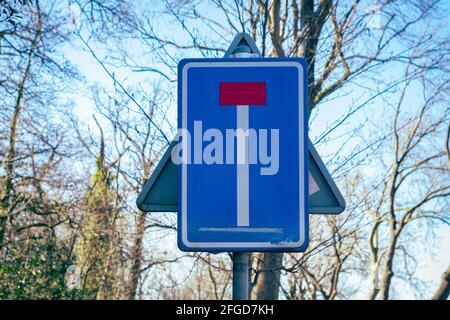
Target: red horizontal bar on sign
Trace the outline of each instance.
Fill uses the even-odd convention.
[[[266,82],[221,82],[220,85],[220,93],[219,91],[220,100],[219,105],[266,105]]]

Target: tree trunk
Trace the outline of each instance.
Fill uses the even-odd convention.
[[[301,0],[300,12],[294,11],[300,14],[301,36],[305,38],[300,41],[296,55],[305,58],[308,64],[308,73],[309,93],[308,104],[309,112],[313,109],[316,92],[314,84],[315,82],[315,57],[319,38],[324,24],[332,6],[332,0],[325,0],[321,2],[316,11],[314,9],[314,0]],[[267,272],[262,272],[257,284],[257,291],[256,295],[257,299],[277,299],[280,287],[280,272],[282,265],[283,253],[264,253],[262,258],[262,265],[271,270]],[[270,34],[273,45],[273,52],[274,56],[282,57],[285,53],[282,49],[282,45],[280,36],[280,17],[275,15],[279,15],[280,6],[280,1],[275,1],[272,5],[270,15],[271,26],[270,27]],[[298,20],[298,17],[293,18]]]
[[[14,160],[16,156],[16,140],[17,124],[19,119],[24,91],[26,81],[28,77],[31,65],[32,53],[32,49],[30,49],[27,64],[21,80],[18,85],[18,89],[13,114],[10,122],[9,129],[8,148],[5,161],[5,180],[1,191],[0,224],[0,248],[2,248],[5,233],[6,225],[8,219],[11,203],[10,199],[13,186]]]
[[[140,211],[136,225],[136,231],[132,256],[132,264],[130,278],[128,299],[132,300],[136,299],[136,296],[139,283],[140,273],[142,262],[143,244],[143,240],[145,228],[146,214]]]
[[[378,270],[379,266],[377,265],[372,267],[374,268],[373,269],[371,277],[372,286],[371,290],[369,294],[369,300],[375,300],[380,290],[379,287]]]
[[[441,283],[437,291],[433,297],[432,299],[435,300],[447,300],[449,296],[450,292],[450,265],[444,273],[443,272]]]
[[[13,182],[14,160],[16,153],[16,137],[17,125],[20,114],[22,101],[24,93],[25,85],[30,73],[32,59],[35,47],[42,30],[42,22],[39,1],[36,1],[36,5],[38,20],[36,30],[26,57],[27,60],[23,75],[18,85],[18,89],[12,118],[10,124],[8,147],[5,162],[5,181],[0,192],[0,250],[2,247],[7,223],[9,215],[10,201],[11,193],[13,189]]]
[[[391,237],[389,246],[386,252],[385,262],[383,268],[382,275],[380,283],[380,298],[383,300],[389,300],[389,295],[390,287],[394,274],[393,270],[393,266],[396,244],[398,237],[398,233],[393,230],[391,232]]]
[[[260,275],[256,287],[256,300],[276,300],[278,299],[280,284],[280,272],[282,265],[283,253],[263,253],[261,259],[262,260],[258,263],[261,274]]]

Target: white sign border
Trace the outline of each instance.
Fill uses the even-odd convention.
[[[182,163],[182,186],[181,205],[182,227],[182,241],[183,245],[190,249],[202,248],[206,249],[225,248],[253,248],[258,249],[289,248],[295,248],[300,247],[304,244],[306,239],[305,218],[307,212],[301,212],[307,209],[305,203],[305,192],[301,192],[305,190],[305,175],[301,173],[306,172],[305,167],[304,141],[305,125],[304,112],[303,107],[305,102],[304,97],[303,83],[304,75],[303,65],[296,61],[254,61],[210,62],[189,62],[184,65],[182,69],[182,128],[187,129],[187,93],[188,73],[189,69],[194,68],[229,67],[295,67],[298,71],[299,122],[299,223],[299,241],[295,242],[281,242],[277,243],[267,242],[190,242],[187,238],[187,163]]]

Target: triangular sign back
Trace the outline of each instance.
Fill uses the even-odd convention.
[[[173,141],[169,146],[154,171],[149,180],[145,183],[144,187],[137,200],[137,205],[139,209],[145,212],[176,212],[178,209],[178,194],[177,167],[171,160],[171,152],[177,142]],[[340,214],[345,208],[345,201],[312,143],[309,140],[309,159],[310,187],[309,208],[310,214]]]
[[[256,55],[261,56],[261,54],[258,48],[253,40],[249,34],[245,33],[238,33],[234,39],[231,43],[224,55],[224,58],[230,57],[233,54],[239,53],[239,47],[243,47],[245,46],[249,48],[251,53]]]

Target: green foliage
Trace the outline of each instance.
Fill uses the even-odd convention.
[[[111,187],[111,183],[114,179],[104,164],[102,156],[96,158],[96,170],[92,178],[92,185],[86,196],[85,214],[83,219],[81,236],[79,237],[74,250],[76,258],[76,264],[81,268],[81,290],[79,294],[79,298],[84,299],[96,299],[101,297],[109,288],[110,267],[107,260],[113,255],[111,242],[114,230],[112,223],[114,191]]]
[[[57,243],[44,236],[31,236],[25,240],[19,241],[13,245],[8,246],[8,250],[4,250],[4,254],[0,266],[0,299],[66,299],[71,298],[71,293],[66,288],[64,280],[65,271],[71,263],[69,256],[70,248],[69,244],[64,242]]]

